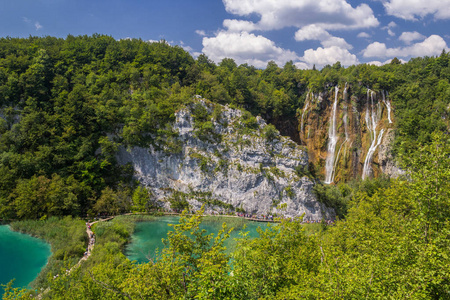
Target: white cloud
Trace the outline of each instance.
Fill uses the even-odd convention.
[[[36,30],[39,30],[43,28],[43,27],[39,22],[35,22],[35,25],[34,23]]]
[[[392,37],[396,35],[392,30],[392,28],[394,28],[398,25],[395,22],[391,21],[388,25],[381,28],[381,29],[386,30],[387,30],[387,32],[391,37],[392,35]]]
[[[22,20],[26,23],[31,25],[32,24],[33,24],[36,30],[37,31],[42,29],[44,27],[40,24],[41,23],[37,21],[33,23],[34,22],[30,19],[26,17],[22,17]]]
[[[417,43],[407,47],[391,48],[387,48],[384,43],[375,42],[369,45],[363,52],[363,57],[393,57],[400,56],[398,57],[419,56],[428,56],[439,55],[443,49],[448,49],[446,42],[440,36],[436,35],[431,35],[430,37],[426,38],[423,42]]]
[[[350,53],[348,50],[340,48],[336,46],[333,46],[328,48],[324,48],[320,47],[315,50],[311,49],[305,51],[302,59],[308,64],[311,65],[315,64],[317,68],[329,64],[331,65],[339,61],[342,65],[347,66],[356,64],[360,63],[355,55]]]
[[[383,3],[387,13],[394,16],[407,20],[417,20],[417,17],[422,18],[428,15],[433,15],[435,19],[450,19],[450,0],[429,0],[425,1],[417,0],[388,0]]]
[[[182,41],[179,42],[179,43],[182,48],[186,51],[192,53],[194,49],[188,45],[184,45],[186,44]]]
[[[227,12],[241,16],[246,16],[252,14],[256,14],[260,16],[260,20],[255,26],[261,30],[271,30],[280,29],[286,27],[295,27],[300,28],[308,25],[315,24],[325,29],[349,29],[364,28],[378,26],[379,22],[374,15],[372,9],[366,4],[362,4],[354,8],[344,0],[304,0],[300,1],[292,0],[223,0]]]
[[[307,64],[303,62],[297,62],[293,64],[299,69],[310,69],[311,67]]]
[[[255,23],[248,21],[232,19],[225,19],[223,22],[223,26],[227,28],[229,32],[230,31],[235,32],[239,32],[243,31],[250,32],[258,29]]]
[[[371,37],[368,33],[364,32],[360,32],[357,36],[357,37],[362,38],[369,38]]]
[[[344,38],[335,37],[330,34],[322,28],[316,25],[312,24],[313,25],[306,26],[298,30],[295,34],[295,40],[299,41],[310,40],[319,40],[323,46],[327,48],[335,46],[345,49],[350,49],[354,48],[343,39]]]
[[[395,28],[397,25],[395,22],[391,21],[387,26],[389,28]]]
[[[383,62],[377,61],[375,61],[368,62],[365,64],[372,65],[380,66],[384,65],[389,64],[392,60],[393,59],[389,59]],[[408,62],[404,60],[402,60],[404,59],[399,59],[399,60],[402,64]]]
[[[195,30],[195,33],[201,36],[206,36],[206,32],[203,30]]]
[[[384,57],[388,55],[386,55],[387,49],[385,43],[375,42],[370,44],[369,44],[365,50],[363,50],[363,56],[366,57]]]
[[[203,53],[218,64],[223,58],[233,58],[237,64],[247,63],[259,68],[264,68],[270,60],[274,60],[279,66],[291,60],[296,61],[299,59],[295,52],[277,47],[274,42],[262,36],[246,32],[234,32],[220,31],[216,36],[211,38],[205,37],[203,39]]]
[[[322,28],[316,25],[312,24],[304,27],[298,30],[295,34],[295,40],[299,41],[310,40],[324,40],[330,37],[331,35],[326,31]]]
[[[403,32],[398,39],[409,45],[413,41],[419,40],[423,40],[427,37],[415,31],[413,32]]]

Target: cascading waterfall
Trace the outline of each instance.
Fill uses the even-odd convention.
[[[390,124],[392,123],[391,116],[390,118],[391,110],[391,106],[389,100],[386,99],[384,91],[382,91],[382,93],[383,101],[387,108],[388,112],[388,120]]]
[[[331,118],[329,129],[328,149],[325,167],[326,174],[325,179],[325,184],[329,184],[333,182],[334,165],[335,158],[335,154],[336,146],[338,139],[336,127],[336,116],[337,104],[339,88],[337,85],[335,88],[335,98],[332,109]]]
[[[333,182],[335,176],[337,165],[342,148],[349,140],[348,129],[347,119],[348,111],[347,103],[345,102],[347,98],[347,83],[345,83],[343,94],[344,105],[343,106],[344,111],[343,120],[345,132],[345,139],[341,144],[334,160],[334,164],[332,173],[331,178],[331,182]],[[344,150],[344,154],[345,152],[347,150]]]
[[[365,118],[367,127],[370,133],[372,142],[365,159],[362,176],[362,179],[365,179],[370,174],[372,157],[376,149],[381,143],[384,132],[384,128],[379,132],[378,139],[376,130],[377,124],[376,110],[374,110],[374,100],[375,92],[368,90],[367,93],[367,99],[366,114]],[[371,105],[370,112],[369,109],[369,96],[370,94]]]
[[[345,132],[345,138],[346,138],[345,142],[349,140],[348,129],[347,119],[348,117],[348,107],[346,102],[347,100],[347,83],[345,83],[345,86],[343,94],[344,104],[344,111],[343,120]]]

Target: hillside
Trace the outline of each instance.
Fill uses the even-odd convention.
[[[338,62],[321,70],[298,70],[292,62],[280,67],[271,61],[264,70],[225,59],[217,65],[203,55],[194,59],[180,47],[172,47],[163,41],[151,43],[136,39],[117,41],[107,36],[95,35],[64,38],[0,39],[0,219],[26,219],[14,225],[24,231],[57,240],[58,248],[53,257],[58,260],[39,281],[35,290],[6,287],[5,299],[162,299],[448,299],[450,294],[450,141],[448,137],[450,105],[450,55],[444,51],[437,57],[415,58],[403,64],[396,59],[384,66],[357,65],[344,68]],[[123,216],[93,225],[95,247],[91,256],[72,272],[66,271],[84,250],[84,222],[77,217],[152,211],[156,208],[196,210],[202,205],[209,212],[242,212],[290,216],[269,227],[254,240],[242,231],[235,251],[227,253],[224,244],[230,230],[225,223],[217,234],[206,235],[199,227],[203,213],[181,216],[179,225],[173,226],[155,260],[140,265],[129,261],[121,251],[130,240],[135,223],[153,216]],[[337,217],[334,223],[306,224],[298,216],[304,213],[307,220]],[[406,174],[393,179],[381,175],[394,175]]]
[[[301,145],[306,145],[311,162],[302,172],[323,182],[343,182],[364,177],[377,177],[383,172],[392,176],[402,164],[401,156],[430,142],[433,131],[447,132],[449,118],[450,74],[449,55],[444,52],[438,57],[415,58],[404,65],[397,60],[381,67],[361,65],[344,68],[338,63],[320,70],[299,70],[290,62],[281,68],[271,61],[263,71],[247,65],[238,65],[230,58],[216,65],[203,54],[194,59],[180,47],[173,47],[164,42],[150,43],[135,39],[117,41],[110,37],[100,35],[75,37],[70,35],[64,39],[50,37],[21,39],[1,38],[0,46],[0,217],[5,218],[44,218],[52,216],[126,212],[137,205],[132,200],[143,192],[133,180],[134,169],[117,163],[116,154],[120,148],[150,147],[179,151],[179,145],[175,143],[177,132],[173,127],[177,111],[190,104],[197,94],[213,103],[236,107],[258,116]],[[151,201],[148,196],[144,207],[150,207]],[[392,110],[388,114],[387,103]],[[329,128],[335,128],[332,135]]]

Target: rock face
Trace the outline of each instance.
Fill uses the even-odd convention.
[[[188,107],[177,111],[173,130],[179,134],[176,139],[179,146],[177,153],[170,152],[166,149],[158,150],[152,146],[148,148],[134,147],[130,149],[121,148],[118,153],[119,164],[132,163],[136,178],[151,191],[153,199],[160,205],[168,208],[180,203],[188,203],[192,210],[199,209],[204,202],[208,211],[224,211],[231,208],[253,214],[271,214],[275,213],[289,217],[299,216],[305,214],[304,220],[332,219],[335,212],[318,202],[312,192],[313,182],[306,176],[300,177],[296,170],[307,166],[308,160],[306,151],[288,138],[281,136],[271,125],[267,125],[260,117],[256,118],[239,110],[210,103],[201,99]],[[207,111],[207,116],[202,124],[198,121],[194,111],[200,107]],[[207,134],[203,128],[209,128]]]
[[[381,171],[386,175],[392,178],[396,178],[402,175],[405,175],[405,171],[399,168],[394,159],[391,152],[392,150],[392,143],[394,139],[395,132],[393,129],[389,129],[386,134],[379,148],[378,155],[378,161],[380,165]]]
[[[329,88],[327,91],[318,94],[308,93],[306,98],[304,108],[298,112],[300,139],[307,148],[310,161],[316,166],[318,174],[325,180],[336,183],[356,178],[378,177],[382,173],[396,177],[402,172],[395,165],[395,161],[390,150],[394,135],[395,118],[388,93],[384,91],[374,91],[359,87],[348,86],[347,84]],[[335,145],[330,152],[330,136],[335,139]],[[330,127],[334,129],[333,135],[330,134]],[[327,162],[331,162],[327,167]]]

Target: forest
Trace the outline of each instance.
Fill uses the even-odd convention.
[[[133,231],[127,221],[119,219],[107,225],[99,224],[94,228],[98,233],[99,245],[90,262],[69,276],[43,278],[40,286],[51,287],[51,292],[44,296],[54,299],[365,299],[450,299],[450,223],[450,147],[448,135],[450,107],[450,55],[444,51],[440,56],[415,58],[403,64],[397,59],[381,67],[364,64],[343,68],[339,62],[320,69],[300,70],[291,61],[280,67],[271,61],[263,70],[244,64],[239,66],[230,58],[215,64],[204,55],[194,58],[182,48],[163,41],[150,43],[138,39],[117,40],[105,35],[69,36],[64,39],[51,37],[0,38],[0,220],[54,220],[65,216],[80,217],[101,213],[118,214],[130,211],[150,211],[153,207],[146,193],[133,178],[133,168],[117,163],[115,154],[119,146],[152,146],[177,150],[172,138],[177,134],[171,127],[175,111],[190,103],[197,94],[213,102],[243,109],[277,126],[281,120],[295,120],[301,111],[308,91],[318,92],[346,82],[355,95],[365,95],[368,89],[389,91],[396,118],[394,152],[407,174],[404,178],[394,179],[382,178],[327,186],[317,185],[316,192],[319,200],[335,208],[340,218],[333,227],[325,226],[314,234],[306,233],[300,220],[289,222],[285,220],[262,233],[260,238],[250,239],[243,233],[237,251],[229,255],[225,253],[223,243],[230,229],[226,227],[214,238],[198,229],[201,215],[183,216],[181,224],[174,227],[157,259],[146,264],[134,265],[120,251]],[[7,287],[4,299],[28,298],[32,291]],[[62,249],[59,258],[68,264],[77,253]]]

